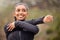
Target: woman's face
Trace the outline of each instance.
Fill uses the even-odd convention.
[[[27,16],[28,12],[25,6],[23,5],[19,5],[15,7],[15,11],[14,18],[15,16],[17,20],[25,20]]]

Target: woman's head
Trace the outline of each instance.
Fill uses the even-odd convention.
[[[29,9],[27,5],[28,4],[21,3],[19,3],[15,5],[15,7],[14,16],[16,20],[25,20],[28,14],[28,9]]]

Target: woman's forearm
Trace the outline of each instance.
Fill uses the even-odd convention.
[[[28,31],[30,31],[34,33],[37,33],[39,30],[37,26],[35,25],[30,24],[25,22],[19,21],[15,21],[15,26],[18,27],[25,29]]]

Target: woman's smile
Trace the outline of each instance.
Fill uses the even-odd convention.
[[[17,20],[25,20],[28,13],[27,14],[27,10],[25,6],[23,5],[19,5],[18,7],[17,5],[15,12],[15,16]]]

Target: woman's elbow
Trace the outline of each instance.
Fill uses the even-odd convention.
[[[39,28],[37,26],[34,33],[37,34],[39,32]]]

